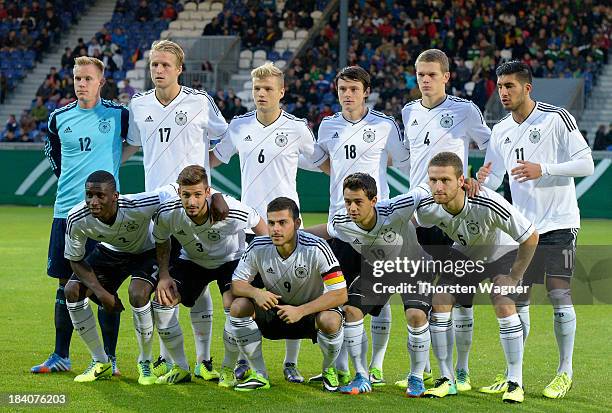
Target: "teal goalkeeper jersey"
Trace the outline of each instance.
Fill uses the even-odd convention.
[[[113,174],[119,184],[118,173],[121,161],[122,143],[126,138],[128,129],[129,113],[126,107],[107,100],[102,99],[93,109],[83,109],[75,102],[56,110],[50,115],[48,123],[48,132],[45,148],[45,153],[48,157],[55,175],[59,178],[54,209],[54,218],[66,218],[70,209],[85,199],[85,181],[90,174],[98,170],[104,170]]]

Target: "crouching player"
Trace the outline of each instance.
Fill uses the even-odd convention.
[[[411,221],[415,210],[420,201],[429,194],[425,187],[418,186],[407,194],[400,195],[389,200],[377,201],[376,181],[370,175],[363,173],[355,173],[346,177],[343,182],[343,193],[346,210],[335,214],[330,223],[313,227],[308,230],[325,238],[334,237],[350,244],[362,257],[366,262],[362,267],[362,273],[352,281],[348,289],[348,303],[344,307],[346,319],[344,334],[344,343],[354,364],[356,375],[350,384],[340,387],[340,391],[347,394],[356,394],[369,392],[373,389],[366,370],[368,345],[367,335],[363,334],[363,319],[366,314],[377,315],[391,296],[387,293],[378,293],[374,291],[372,282],[373,268],[379,262],[394,261],[398,258],[410,260],[424,260],[427,255],[418,244],[415,228]],[[430,341],[428,318],[431,297],[427,294],[420,294],[415,288],[414,292],[402,294],[408,329],[407,347],[411,362],[411,370],[408,380],[407,397],[420,397],[424,392],[423,374],[429,353]],[[424,273],[406,275],[406,280],[415,287],[420,283],[431,283],[431,276]]]
[[[339,386],[333,366],[343,342],[343,315],[339,307],[347,301],[346,284],[337,260],[325,241],[317,237],[299,230],[300,225],[299,210],[295,202],[287,197],[278,197],[267,205],[267,216],[269,237],[255,237],[240,260],[232,279],[232,293],[235,297],[230,310],[230,319],[234,337],[241,351],[246,355],[252,370],[251,374],[234,388],[239,391],[250,391],[270,388],[266,367],[262,353],[262,336],[269,339],[299,339],[308,338],[318,343],[323,354],[322,376],[324,390],[335,391]],[[261,277],[265,290],[254,287],[250,284],[258,273]]]
[[[230,197],[225,197],[229,210],[227,218],[214,223],[211,216],[210,190],[206,170],[200,165],[189,165],[182,170],[177,180],[180,199],[170,199],[163,203],[154,218],[153,235],[157,244],[157,258],[159,265],[159,281],[156,298],[153,304],[154,317],[161,338],[174,363],[171,370],[157,379],[156,384],[175,384],[192,381],[184,350],[182,330],[174,307],[179,303],[191,308],[210,282],[216,281],[221,292],[226,315],[232,302],[230,288],[232,275],[245,248],[245,230],[250,227],[256,235],[267,234],[265,223],[253,209]],[[219,387],[233,387],[235,383],[233,368],[238,358],[238,349],[232,338],[227,334],[229,322],[227,318],[224,337],[225,355],[219,380]],[[182,246],[180,256],[170,264],[171,247],[171,236],[175,237]],[[196,364],[196,378],[201,368],[212,369],[212,360],[199,360]],[[211,365],[202,367],[206,363]]]
[[[116,181],[111,173],[99,170],[88,176],[85,186],[85,200],[71,209],[67,219],[65,254],[74,272],[65,289],[68,310],[75,329],[91,353],[92,361],[85,372],[75,377],[76,382],[86,382],[108,378],[112,375],[112,366],[103,348],[88,297],[110,312],[122,312],[124,308],[116,293],[123,281],[130,275],[129,297],[140,354],[138,360],[139,383],[143,385],[153,384],[156,379],[151,370],[153,321],[149,299],[157,283],[157,269],[155,257],[155,246],[151,233],[151,219],[163,200],[176,195],[175,189],[170,186],[162,187],[159,191],[130,195],[119,195],[116,189]],[[85,245],[88,238],[100,241],[90,255],[85,258]]]
[[[526,219],[520,212],[497,193],[482,187],[479,194],[469,198],[463,188],[464,180],[462,163],[458,155],[448,152],[441,152],[430,160],[428,168],[429,184],[433,197],[425,198],[418,207],[416,216],[419,224],[425,226],[437,226],[455,241],[448,258],[453,265],[454,271],[443,273],[438,281],[433,299],[433,310],[430,318],[432,346],[442,374],[433,387],[424,392],[426,397],[442,397],[457,393],[452,359],[453,339],[451,312],[453,305],[471,306],[476,287],[487,278],[492,280],[491,298],[499,324],[500,339],[507,363],[507,389],[502,397],[502,401],[520,403],[525,398],[522,385],[523,331],[514,301],[522,291],[522,278],[533,256],[538,240],[538,235],[533,224]]]

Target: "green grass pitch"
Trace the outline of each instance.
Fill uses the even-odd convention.
[[[393,327],[384,367],[387,381],[391,384],[363,397],[324,393],[318,386],[288,384],[283,380],[281,365],[284,353],[284,342],[264,341],[264,353],[271,376],[272,389],[259,393],[244,394],[218,388],[215,383],[201,382],[175,386],[138,386],[136,367],[137,348],[130,311],[123,313],[117,355],[123,376],[109,381],[79,384],[73,382],[73,378],[87,366],[89,358],[86,348],[75,333],[71,353],[73,372],[49,375],[33,375],[29,373],[30,366],[42,362],[52,350],[54,338],[53,325],[53,306],[56,282],[45,274],[48,239],[52,213],[51,208],[0,207],[0,277],[2,284],[0,291],[1,326],[0,331],[0,411],[20,411],[24,409],[7,405],[7,394],[45,393],[66,394],[69,401],[62,411],[144,412],[148,411],[307,412],[377,412],[392,411],[433,412],[552,411],[557,412],[612,411],[612,397],[608,394],[606,380],[612,376],[610,341],[612,337],[612,306],[577,306],[578,327],[574,359],[574,387],[564,400],[546,400],[540,395],[543,388],[553,377],[557,367],[557,353],[552,324],[551,306],[531,306],[531,332],[527,344],[524,363],[525,403],[519,406],[503,405],[500,396],[483,395],[473,391],[439,400],[405,398],[402,391],[391,385],[406,373],[409,363],[405,343],[407,334],[401,305],[393,304]],[[498,338],[498,329],[493,310],[488,306],[476,306],[474,342],[470,362],[472,382],[475,387],[488,384],[497,373],[503,372],[504,361]],[[578,243],[612,245],[612,220],[584,220]],[[306,377],[319,373],[321,360],[319,348],[304,339],[299,361],[301,371]],[[223,358],[222,338],[223,314],[217,288],[213,285],[213,295],[216,306],[212,350],[214,360],[218,366]],[[195,361],[194,345],[188,321],[188,311],[183,307],[181,314],[187,353],[191,363]],[[306,225],[324,221],[327,214],[305,214]],[[129,304],[125,284],[120,293],[123,303]]]

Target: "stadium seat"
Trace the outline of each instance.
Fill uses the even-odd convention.
[[[472,96],[473,91],[475,86],[475,82],[471,81],[467,82],[466,82],[464,86],[465,91],[468,96]]]
[[[167,39],[171,37],[172,36],[172,32],[169,30],[163,30],[160,35],[160,39]]]
[[[500,56],[502,60],[503,61],[508,61],[512,60],[512,50],[508,49],[504,49],[500,51]]]
[[[267,57],[266,51],[264,50],[256,50],[253,55],[253,59],[266,59]]]
[[[126,72],[126,78],[130,79],[130,81],[140,79],[144,77],[144,74],[142,70],[135,70],[133,69]]]
[[[279,51],[280,52],[284,52],[288,47],[288,41],[283,39],[276,41],[275,46],[275,50]]]
[[[306,30],[300,30],[296,32],[296,39],[304,39],[308,38],[308,31]]]
[[[216,3],[212,3],[210,7],[211,11],[215,11],[220,12],[223,10],[223,4],[219,2],[214,2]]]
[[[247,59],[252,60],[253,56],[253,52],[252,51],[247,49],[248,50],[242,50],[240,53],[240,58],[243,59]]]
[[[211,3],[209,2],[203,2],[198,5],[198,10],[201,11],[210,11]]]
[[[136,90],[141,91],[145,89],[145,79],[143,78],[141,79],[135,79],[130,81],[131,86],[135,88]]]
[[[180,30],[181,28],[181,22],[177,20],[170,22],[169,26],[169,30]]]
[[[245,81],[243,85],[243,89],[246,90],[251,90],[253,86],[253,82],[249,80],[250,81]]]
[[[192,12],[188,10],[185,10],[179,13],[178,14],[177,20],[190,20],[191,18],[191,14]]]
[[[264,59],[254,59],[251,66],[254,68],[258,67],[264,64],[265,64],[266,60]]]
[[[135,64],[135,69],[144,69],[147,67],[147,63],[146,60],[142,59],[139,59]]]
[[[202,33],[204,28],[210,21],[208,20],[198,20],[193,22],[194,24],[194,29],[198,30]]]
[[[194,25],[192,21],[190,20],[186,20],[188,21],[181,21],[181,29],[184,30],[192,30],[194,29]]]
[[[323,13],[319,10],[312,11],[310,15],[313,20],[320,20],[322,17]]]
[[[289,50],[295,51],[296,50],[300,47],[303,42],[302,40],[290,40],[288,46]]]
[[[270,61],[274,62],[280,59],[280,53],[274,50],[273,50],[267,53],[267,59]]]
[[[285,39],[290,40],[295,39],[295,32],[292,30],[285,30],[282,35],[282,38]]]
[[[250,69],[251,67],[251,59],[245,59],[241,58],[239,61],[239,69]]]
[[[274,62],[275,66],[282,70],[284,70],[286,68],[287,64],[288,63],[284,60],[278,60]]]
[[[245,104],[246,102],[247,101],[252,101],[252,94],[250,90],[243,90],[237,93],[236,92],[236,96],[240,98]]]
[[[197,10],[198,7],[196,3],[193,2],[189,2],[184,5],[184,10],[188,11]]]
[[[465,62],[465,66],[470,70],[472,70],[474,66],[474,62],[471,60],[466,60]]]

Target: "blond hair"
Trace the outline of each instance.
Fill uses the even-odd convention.
[[[75,58],[75,66],[80,66],[93,65],[99,70],[102,75],[104,75],[105,65],[102,61],[94,57],[85,56],[82,56]]]
[[[436,49],[429,49],[422,52],[417,58],[415,62],[415,68],[417,63],[422,62],[434,63],[436,62],[440,64],[441,69],[443,73],[449,72],[450,68],[449,60],[446,54],[442,50]]]
[[[270,77],[276,77],[279,79],[281,86],[284,86],[284,73],[277,67],[271,62],[266,62],[266,63],[256,68],[251,71],[251,77],[254,79],[262,79]]]
[[[153,42],[151,49],[151,52],[155,51],[162,52],[167,52],[175,55],[177,62],[177,67],[182,68],[185,56],[183,49],[176,43],[169,40],[162,40]]]

